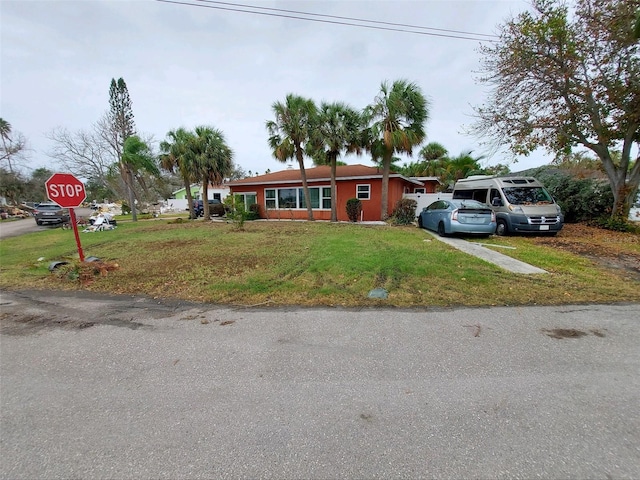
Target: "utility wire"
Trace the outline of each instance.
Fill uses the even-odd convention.
[[[313,18],[307,18],[298,16],[247,10],[239,8],[234,8],[202,3],[189,3],[188,1],[172,0],[155,0],[156,2],[171,4],[205,8],[228,11],[232,11],[257,15],[303,20],[314,22],[357,27],[372,29],[376,30],[391,31],[421,35],[479,41],[495,42],[495,40],[475,38],[469,36],[419,31],[396,28],[362,24]],[[469,35],[487,35],[485,34],[474,34],[470,33]],[[368,20],[359,20],[357,21],[368,22]],[[416,28],[430,28],[428,27],[413,27]],[[380,24],[386,22],[376,22]]]
[[[423,30],[431,30],[440,32],[487,37],[497,39],[498,35],[477,33],[470,32],[415,25],[381,21],[364,19],[353,17],[349,17],[315,13],[292,10],[274,8],[218,1],[210,0],[194,0],[202,3],[222,5],[237,7],[241,7],[262,10],[297,14],[309,16],[330,18],[334,19],[345,20],[398,27],[404,27]]]

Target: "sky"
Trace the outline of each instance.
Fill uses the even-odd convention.
[[[487,87],[478,83],[480,39],[498,33],[498,26],[529,7],[528,2],[512,0],[406,0],[276,1],[254,0],[207,3],[197,0],[174,0],[188,5],[154,0],[0,1],[0,116],[28,139],[28,168],[46,167],[58,172],[56,162],[48,156],[53,145],[46,135],[55,129],[87,130],[108,110],[110,79],[123,77],[128,87],[138,132],[160,143],[171,129],[206,125],[221,129],[234,153],[235,163],[252,174],[280,170],[288,167],[272,158],[265,122],[273,119],[272,105],[290,93],[313,99],[316,103],[342,101],[360,110],[374,101],[382,82],[405,79],[418,85],[430,103],[425,142],[440,142],[452,155],[471,150],[477,155],[488,155],[480,140],[464,133],[473,122],[473,108],[484,101]],[[535,152],[510,166],[517,171],[548,163],[553,158],[544,152]],[[334,16],[316,18],[315,22],[273,15],[302,16],[301,14],[237,7],[230,3]],[[327,22],[360,23],[336,16],[384,22],[367,25],[406,31],[366,28]],[[506,163],[508,157],[497,152],[483,160],[483,165]],[[373,165],[366,155],[342,157],[346,163]],[[219,7],[258,11],[272,15],[259,15],[210,7]],[[485,35],[454,34],[448,30]]]

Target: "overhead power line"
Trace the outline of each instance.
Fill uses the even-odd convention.
[[[265,16],[303,20],[314,22],[356,27],[421,35],[479,41],[495,42],[498,37],[494,35],[483,34],[421,26],[346,17],[264,7],[209,0],[155,0],[163,3],[245,13]],[[325,17],[323,18],[312,18],[314,17]],[[247,10],[249,8],[257,10]],[[299,15],[307,15],[307,17]]]

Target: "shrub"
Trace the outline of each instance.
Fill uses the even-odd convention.
[[[578,179],[557,171],[552,174],[539,173],[538,177],[556,200],[561,208],[567,223],[572,223],[588,221],[592,221],[597,218],[602,217],[610,213],[613,202],[613,195],[609,184],[604,181],[590,178]]]
[[[249,205],[249,216],[248,220],[255,220],[260,218],[260,208],[258,204],[253,204]]]
[[[622,216],[616,216],[612,217],[608,215],[597,218],[593,221],[589,222],[589,224],[608,230],[624,232],[639,233],[640,229],[634,225]]]
[[[351,222],[357,222],[360,216],[362,209],[362,201],[356,198],[352,198],[347,200],[346,207],[346,212],[348,217]]]
[[[393,224],[400,225],[408,225],[414,222],[416,217],[415,213],[417,205],[417,203],[414,199],[403,198],[397,202],[392,213],[391,220]]]

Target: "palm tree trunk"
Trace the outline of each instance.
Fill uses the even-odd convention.
[[[331,161],[331,222],[337,222],[337,187],[336,183],[337,169],[337,163],[336,158],[332,158]]]
[[[203,182],[202,188],[203,214],[204,218],[203,220],[205,221],[210,219],[210,215],[208,197],[208,179],[204,181]]]
[[[385,154],[383,158],[383,174],[381,190],[381,213],[380,217],[381,221],[386,221],[388,217],[388,193],[389,181],[390,169],[392,154]]]
[[[296,151],[296,156],[299,164],[302,181],[304,195],[308,216],[308,221],[314,221],[312,208],[311,204],[310,193],[308,187],[305,168],[304,167],[304,163],[302,150],[299,147]]]
[[[187,200],[188,202],[189,218],[192,219],[196,219],[195,214],[193,198],[191,191],[191,184],[185,179],[184,181]]]
[[[137,221],[137,212],[135,202],[135,192],[133,187],[133,183],[134,179],[133,176],[133,172],[127,167],[127,183],[126,187],[127,187],[130,205],[132,216],[132,221],[135,222]]]

